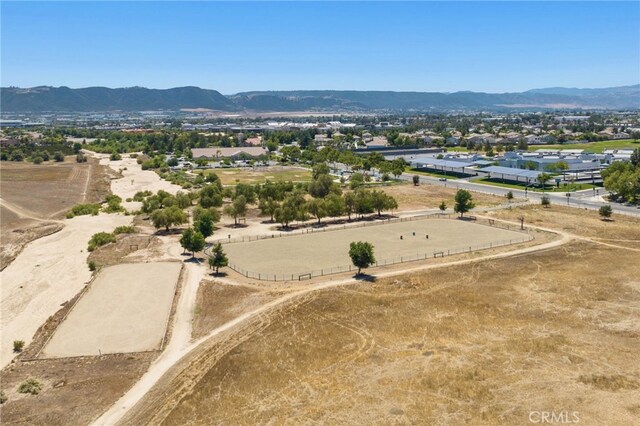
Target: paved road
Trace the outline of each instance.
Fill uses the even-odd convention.
[[[504,196],[511,191],[516,198],[527,198],[532,201],[539,202],[541,198],[544,194],[539,192],[525,191],[521,190],[481,184],[462,179],[450,179],[444,182],[434,177],[420,175],[420,182],[428,184],[437,185],[462,189],[500,196]],[[585,190],[572,193],[567,204],[566,192],[555,193],[551,192],[545,194],[551,198],[552,203],[566,205],[577,208],[598,209],[603,205],[607,203],[590,199],[594,195],[592,190]],[[613,211],[616,213],[640,217],[640,208],[634,206],[630,206],[617,204],[611,204]],[[414,174],[406,173],[399,177],[404,180],[411,181]],[[606,195],[607,193],[604,189],[600,189],[600,195]]]

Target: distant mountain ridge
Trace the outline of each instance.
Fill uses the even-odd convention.
[[[489,110],[548,109],[640,109],[640,84],[636,85],[596,89],[556,88],[535,89],[518,93],[488,93],[464,91],[451,93],[429,92],[357,91],[319,90],[271,91],[254,91],[225,96],[218,91],[189,86],[166,89],[151,89],[140,87],[120,88],[92,87],[76,89],[44,86],[30,88],[0,87],[0,105],[3,112],[88,112],[205,109],[230,112],[252,111],[257,112],[326,111],[416,111]]]

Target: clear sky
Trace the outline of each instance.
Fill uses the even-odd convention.
[[[372,2],[230,2],[173,3],[169,2],[108,3],[92,2],[1,2],[1,86],[63,85],[76,88],[89,86],[166,88],[189,85],[218,90],[225,94],[253,90],[322,89],[508,92],[555,86],[578,87],[605,87],[640,83],[640,2]]]

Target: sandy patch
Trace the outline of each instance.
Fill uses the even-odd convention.
[[[58,329],[42,353],[46,357],[63,357],[128,352],[138,352],[158,349],[163,338],[181,266],[177,261],[163,263],[141,263],[116,265],[104,269]]]
[[[112,181],[111,186],[112,192],[118,195],[124,200],[131,198],[139,191],[149,190],[155,193],[159,190],[163,190],[173,194],[182,189],[180,186],[172,184],[170,182],[163,180],[153,171],[147,170],[143,170],[135,158],[126,158],[116,161],[110,161],[108,155],[91,153],[100,159],[100,164],[107,165],[115,171],[121,171],[123,177]]]
[[[82,216],[65,221],[65,228],[54,234],[40,239],[26,246],[22,253],[4,270],[0,273],[1,287],[0,308],[2,316],[1,320],[2,332],[0,356],[0,364],[3,368],[13,358],[12,345],[13,340],[24,340],[28,345],[39,326],[58,310],[61,304],[74,297],[92,277],[85,261],[88,255],[87,244],[93,233],[111,231],[117,226],[130,224],[132,218],[119,215],[100,214],[99,216]]]

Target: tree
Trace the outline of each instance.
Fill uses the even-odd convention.
[[[317,180],[320,176],[324,175],[328,175],[330,172],[329,166],[325,163],[323,162],[315,165],[312,169],[312,178],[313,180]]]
[[[354,192],[349,192],[344,195],[344,211],[348,216],[348,220],[351,220],[351,215],[356,212],[355,211],[356,201],[356,196]]]
[[[400,157],[398,157],[391,162],[391,172],[394,176],[397,179],[404,172],[406,164],[404,158]]]
[[[446,212],[447,207],[446,203],[444,202],[446,201],[442,201],[440,205],[439,206],[440,211],[444,212],[445,210]]]
[[[413,175],[412,179],[413,181],[414,186],[418,186],[420,181],[420,179],[418,175]]]
[[[344,200],[340,195],[334,194],[330,194],[325,200],[325,207],[328,217],[338,217],[343,215],[345,209],[345,205]]]
[[[222,248],[221,242],[214,245],[212,252],[212,256],[211,254],[208,259],[208,263],[211,268],[215,268],[215,273],[218,274],[220,267],[224,267],[228,266],[228,259]]]
[[[211,236],[214,230],[214,219],[213,214],[208,210],[206,210],[201,213],[197,219],[194,224],[194,228],[198,230],[205,238]]]
[[[548,208],[550,205],[551,204],[549,196],[545,195],[544,194],[541,198],[541,205],[546,208]]]
[[[261,211],[261,215],[270,217],[270,221],[272,222],[274,221],[274,217],[276,210],[280,207],[280,203],[271,197],[260,200],[258,207]]]
[[[473,197],[469,191],[463,189],[459,189],[456,194],[454,199],[455,201],[454,210],[456,213],[460,213],[460,217],[463,217],[464,213],[470,211],[476,205],[473,201]]]
[[[349,255],[352,261],[353,265],[357,267],[358,269],[357,275],[360,275],[362,269],[367,268],[376,262],[374,255],[374,248],[372,244],[367,242],[351,242],[350,244]]]
[[[309,183],[309,187],[308,188],[309,194],[315,198],[323,198],[327,196],[332,190],[334,183],[332,178],[327,174],[320,174],[318,178]]]
[[[318,219],[318,224],[321,224],[321,219],[327,216],[326,205],[324,199],[311,199],[307,204],[307,211]]]
[[[247,201],[245,195],[239,195],[234,199],[230,205],[225,206],[224,210],[224,214],[225,214],[234,218],[234,225],[238,224],[237,220],[238,218],[246,215],[247,209]]]
[[[612,215],[613,211],[611,205],[606,204],[608,205],[604,205],[599,208],[599,214],[602,218],[604,220],[609,220]]]
[[[194,232],[193,228],[188,228],[183,231],[180,239],[180,243],[183,248],[183,253],[186,252],[191,245],[191,242],[193,238]]]
[[[541,187],[544,189],[546,183],[551,177],[552,176],[546,173],[542,173],[538,175],[536,179]]]
[[[398,207],[397,201],[391,196],[382,191],[375,190],[369,193],[371,206],[377,211],[379,218],[381,215],[381,210],[392,210]]]
[[[54,160],[57,162],[63,162],[64,160],[64,154],[60,151],[56,151],[54,154]]]
[[[192,228],[188,228],[183,231],[180,241],[181,246],[187,251],[192,251],[192,257],[194,257],[196,252],[201,251],[204,247],[205,243],[205,239],[203,235],[198,231]]]
[[[356,189],[364,185],[365,179],[363,174],[361,173],[355,173],[351,176],[350,181],[350,188],[352,189]]]
[[[186,223],[188,219],[186,213],[176,206],[172,206],[162,209],[158,209],[153,211],[150,218],[154,225],[154,227],[158,229],[164,227],[167,232],[171,226]]]
[[[630,158],[630,162],[632,166],[636,168],[640,166],[640,148],[636,148],[633,152]],[[635,132],[639,134],[640,134],[640,132]]]

